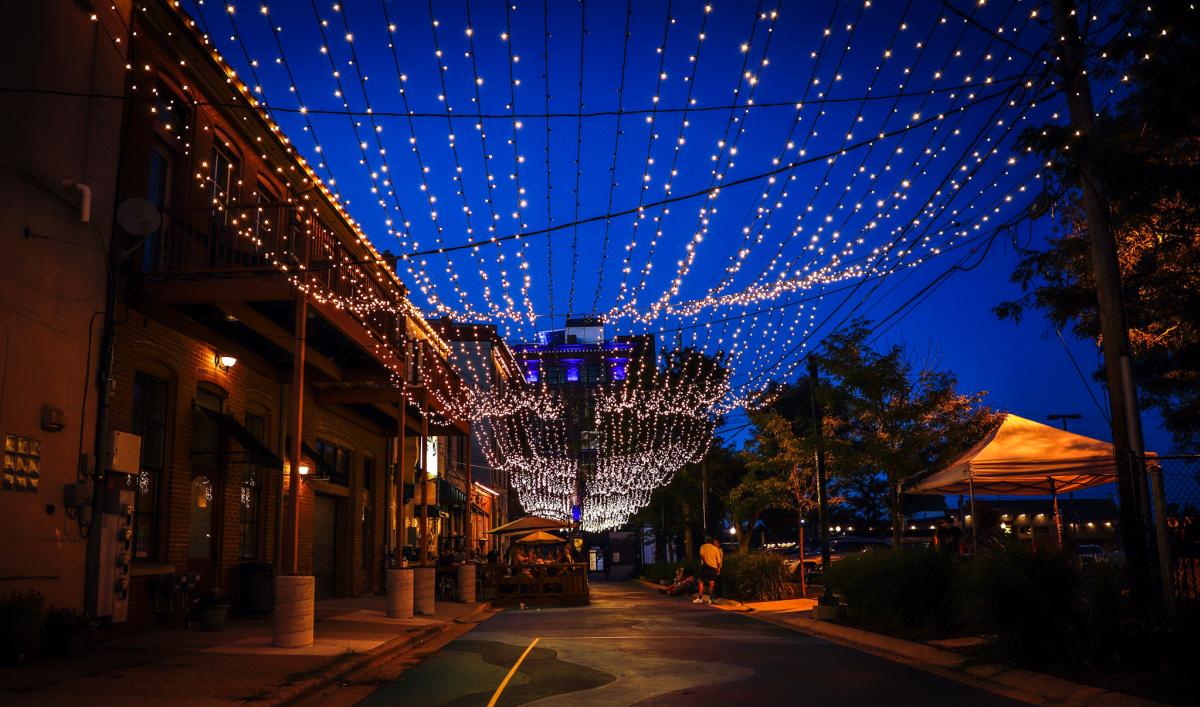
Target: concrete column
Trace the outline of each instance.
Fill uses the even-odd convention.
[[[425,616],[433,616],[435,612],[435,580],[436,572],[434,567],[418,567],[413,569],[413,610],[415,614]]]
[[[461,602],[472,603],[476,602],[476,565],[469,563],[459,564],[457,570],[457,600]]]
[[[412,569],[405,568],[387,570],[387,617],[392,618],[409,619],[413,617],[414,611],[414,578]]]
[[[273,619],[273,645],[277,647],[290,648],[304,648],[312,646],[314,641],[313,635],[315,600],[315,576],[281,575],[276,577],[275,586],[275,605]]]

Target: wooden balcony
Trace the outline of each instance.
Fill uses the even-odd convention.
[[[404,290],[380,264],[370,263],[372,252],[356,243],[353,247],[309,213],[289,207],[270,207],[237,218],[229,212],[168,212],[159,231],[145,241],[140,259],[138,287],[150,307],[171,308],[214,330],[217,335],[245,346],[273,361],[290,355],[297,292],[306,291],[309,316],[306,361],[317,375],[308,377],[322,403],[354,406],[394,416],[407,374],[405,350],[421,337],[412,331]],[[420,342],[422,358],[434,364],[423,367],[435,416],[444,419],[455,417],[437,402],[463,395],[462,382],[426,341]],[[466,421],[455,420],[437,427],[446,433],[464,433]],[[414,405],[411,417],[420,416]]]

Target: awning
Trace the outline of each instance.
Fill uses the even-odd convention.
[[[447,479],[443,478],[439,478],[439,502],[449,506],[465,506],[467,501],[467,496],[463,491],[455,486]]]
[[[1112,444],[1072,433],[1008,413],[999,425],[945,468],[906,484],[905,493],[951,495],[972,493],[978,495],[1048,495],[1065,493],[1116,480],[1116,467]]]
[[[258,465],[280,469],[284,467],[284,462],[233,417],[201,406],[193,406],[196,411],[205,415],[215,423],[223,435],[233,438],[246,453],[249,462]]]

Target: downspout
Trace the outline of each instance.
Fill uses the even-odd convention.
[[[87,224],[91,223],[92,190],[90,186],[82,182],[72,178],[66,178],[61,181],[62,186],[66,188],[73,188],[80,193],[81,197],[80,210],[80,221]]]

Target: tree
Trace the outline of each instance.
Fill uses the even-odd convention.
[[[830,429],[831,470],[845,484],[858,490],[864,503],[879,503],[887,508],[891,519],[895,544],[899,548],[903,532],[904,516],[900,483],[918,473],[937,468],[965,450],[999,422],[999,416],[981,404],[985,393],[958,394],[955,375],[925,366],[915,371],[902,348],[896,345],[881,352],[870,347],[871,328],[865,320],[855,320],[847,328],[828,336],[815,356],[823,376],[817,392],[829,412],[825,422]],[[882,499],[868,497],[882,490]]]
[[[1189,450],[1200,444],[1200,320],[1195,313],[1200,310],[1200,71],[1200,17],[1185,3],[1158,3],[1151,8],[1127,0],[1117,9],[1128,30],[1095,52],[1104,58],[1092,75],[1117,78],[1129,88],[1115,109],[1100,114],[1090,135],[1076,137],[1067,126],[1053,124],[1027,130],[1022,137],[1022,148],[1040,154],[1051,166],[1050,192],[1059,206],[1050,222],[1062,233],[1046,239],[1043,249],[1026,249],[1011,278],[1025,289],[1024,297],[997,306],[998,316],[1018,321],[1030,308],[1042,311],[1058,329],[1068,329],[1083,339],[1099,340],[1100,331],[1087,234],[1079,190],[1079,165],[1087,162],[1110,196],[1110,221],[1116,238],[1135,374],[1142,404],[1159,411],[1178,448]]]
[[[803,568],[805,541],[805,517],[817,509],[819,502],[819,489],[815,458],[815,442],[811,416],[802,414],[803,409],[811,410],[811,405],[798,405],[800,397],[807,401],[809,394],[808,387],[791,386],[778,389],[772,404],[766,409],[748,412],[754,431],[743,452],[749,470],[773,478],[773,484],[763,484],[763,491],[772,491],[778,495],[768,507],[788,509],[796,513],[799,560]],[[807,592],[805,573],[800,571],[802,594]],[[785,417],[783,412],[791,412],[795,417],[791,419]]]
[[[765,473],[751,472],[742,477],[729,493],[729,508],[734,527],[737,529],[737,539],[740,551],[748,551],[753,532],[764,512],[772,508],[777,508],[786,502],[788,491],[786,485],[779,477]]]

